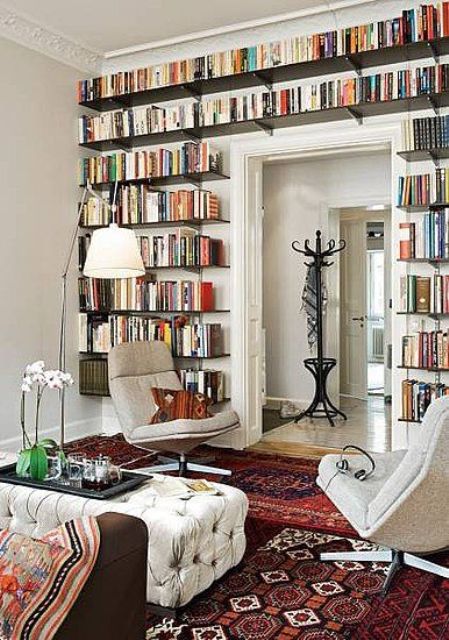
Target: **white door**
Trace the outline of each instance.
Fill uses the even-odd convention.
[[[262,324],[262,309],[263,275],[262,262],[263,254],[262,250],[263,242],[263,167],[262,160],[257,158],[250,158],[248,164],[247,171],[248,181],[246,210],[247,214],[246,224],[247,242],[246,247],[257,248],[248,252],[245,287],[248,303],[247,310],[248,316],[246,341],[248,357],[248,378],[246,382],[247,396],[251,401],[248,406],[247,417],[249,425],[247,441],[247,446],[259,441],[262,435],[262,408],[264,400],[264,336]]]
[[[366,315],[366,221],[355,218],[347,217],[343,214],[340,223],[340,235],[346,242],[346,249],[340,254],[340,358],[341,362],[340,373],[340,394],[363,399],[367,398],[367,348]]]

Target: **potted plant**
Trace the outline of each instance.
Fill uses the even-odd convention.
[[[16,466],[16,474],[22,477],[30,477],[37,480],[43,480],[48,472],[48,450],[57,448],[57,444],[54,440],[47,438],[39,440],[40,412],[43,395],[47,388],[61,390],[74,383],[71,374],[58,370],[45,370],[45,363],[39,360],[27,366],[24,372],[22,382],[21,410],[20,415],[22,435],[22,448]],[[26,427],[26,400],[28,395],[35,390],[34,436],[31,440]],[[58,455],[64,455],[62,451]]]

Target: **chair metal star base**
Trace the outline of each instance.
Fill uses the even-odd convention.
[[[127,471],[134,474],[150,476],[155,473],[162,473],[170,471],[176,471],[180,477],[185,477],[188,471],[223,476],[231,476],[233,471],[201,464],[194,462],[190,462],[185,455],[180,455],[178,459],[164,457],[164,462],[153,466]]]
[[[449,578],[449,567],[444,567],[421,557],[411,554],[396,550],[386,549],[357,552],[329,552],[320,554],[321,561],[340,561],[363,562],[390,562],[390,564],[382,590],[383,595],[386,595],[398,570],[404,566],[410,566],[445,578]]]

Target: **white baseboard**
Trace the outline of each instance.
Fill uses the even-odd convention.
[[[102,424],[100,419],[91,418],[93,419],[74,421],[66,425],[66,441],[78,439],[91,435],[99,435],[102,431]],[[18,428],[18,435],[11,438],[0,440],[0,449],[13,452],[18,452],[22,446],[22,439],[20,433],[20,428]],[[59,426],[56,425],[51,428],[40,430],[40,438],[52,438],[59,441]]]
[[[286,401],[291,402],[296,405],[300,409],[307,408],[310,403],[310,400],[300,399],[294,398],[290,398],[268,397],[267,395],[265,407],[270,409],[279,410],[281,403]]]

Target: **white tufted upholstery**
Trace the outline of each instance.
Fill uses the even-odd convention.
[[[140,517],[147,524],[149,535],[147,601],[165,607],[177,607],[185,604],[208,587],[242,559],[246,544],[244,525],[248,507],[247,498],[242,491],[226,485],[218,485],[221,496],[195,496],[188,500],[173,498],[160,498],[146,495],[145,487],[112,501],[93,500],[65,494],[0,483],[0,529],[8,528],[13,531],[37,537],[66,521],[82,515],[96,515],[112,511]]]

